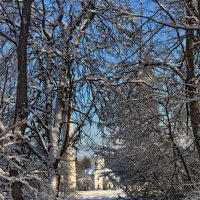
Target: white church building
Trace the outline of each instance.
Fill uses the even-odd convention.
[[[109,176],[113,174],[112,173],[111,169],[105,168],[105,164],[104,159],[97,156],[92,159],[92,167],[84,170],[81,174],[77,175],[77,189],[82,190],[109,190],[116,189],[116,186],[112,183],[108,177],[108,173],[109,174]]]

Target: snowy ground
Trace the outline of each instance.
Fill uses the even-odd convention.
[[[121,195],[119,196],[125,197],[125,194],[121,191],[123,190],[95,190],[97,191],[93,190],[95,191],[79,191],[78,194],[79,198],[77,199],[82,200],[118,200],[118,195]],[[156,200],[156,198],[153,198],[148,197],[144,198],[140,198],[140,200]],[[129,199],[128,197],[127,199]]]
[[[78,199],[83,200],[115,200],[118,198],[114,197],[89,197],[87,198],[83,197]]]
[[[118,194],[123,195],[124,197],[124,195],[121,190],[99,190],[97,191],[81,191],[79,192],[80,198],[78,199],[83,200],[116,200],[118,196]]]

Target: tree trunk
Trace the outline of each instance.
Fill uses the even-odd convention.
[[[66,176],[67,188],[67,189],[72,191],[76,189],[76,166],[75,162],[76,158],[76,154],[75,149],[71,146],[70,145],[67,149],[66,154],[67,172]]]
[[[56,172],[57,168],[55,171],[55,169],[51,169],[49,172],[50,176],[49,182],[50,188],[48,199],[52,199],[52,200],[56,199],[56,197],[59,191],[59,177],[57,173]]]
[[[28,110],[27,112],[28,107],[27,90],[27,45],[29,29],[31,16],[31,10],[32,0],[24,0],[23,3],[22,15],[20,28],[20,32],[18,44],[17,48],[18,68],[18,79],[17,88],[16,105],[14,123],[18,122],[17,121],[21,122],[19,127],[14,130],[18,132],[21,134],[24,134],[26,126],[26,123],[22,121],[27,120],[28,114]],[[15,200],[23,200],[22,187],[22,183],[21,183],[17,181],[11,184],[12,194],[12,198]],[[10,176],[18,176],[18,171],[15,169],[11,169],[10,172]]]
[[[21,121],[27,118],[27,110],[28,106],[27,93],[27,45],[29,29],[30,24],[32,0],[24,0],[23,2],[22,19],[20,29],[20,33],[17,50],[18,66],[18,78],[17,89],[16,104],[15,117],[14,121]],[[20,127],[21,134],[23,134],[25,130],[25,124]]]
[[[11,194],[13,199],[16,200],[23,200],[22,184],[21,182],[17,181],[16,181],[12,183],[11,186]],[[14,177],[15,175],[15,177],[19,175],[18,171],[15,169],[10,169],[10,173],[9,171],[11,177]]]
[[[200,121],[200,111],[199,104],[198,100],[195,100],[196,95],[197,91],[196,79],[195,72],[195,66],[194,47],[195,39],[193,30],[187,30],[186,33],[186,63],[186,89],[187,97],[190,98],[189,107],[189,113],[192,127],[193,133],[195,140],[195,144],[198,152],[199,158],[200,156],[200,125],[199,127]],[[190,16],[193,9],[192,7],[193,5],[191,0],[188,0],[187,2],[189,10],[187,14]],[[191,26],[192,24],[192,22],[189,18],[188,22]]]

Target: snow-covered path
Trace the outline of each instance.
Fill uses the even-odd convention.
[[[123,195],[121,190],[106,190],[108,191],[102,190],[98,190],[96,191],[84,191],[78,192],[80,197],[79,200],[116,200],[118,196],[118,194]]]
[[[79,191],[78,194],[79,198],[77,199],[82,200],[118,200],[118,195],[121,195],[119,196],[125,197],[125,193],[121,190],[94,190],[92,191]],[[151,197],[153,198],[148,197],[146,198],[140,198],[140,200],[144,200],[146,199],[151,200],[155,200],[155,198]],[[128,197],[127,200],[129,199]]]
[[[84,198],[80,198],[80,200],[115,200],[118,198],[114,197],[90,197],[86,198],[82,197]]]

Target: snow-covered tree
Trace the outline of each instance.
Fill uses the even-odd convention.
[[[84,133],[84,125],[91,121],[91,117],[95,110],[94,106],[102,84],[109,78],[109,70],[127,56],[120,54],[121,44],[133,44],[132,38],[128,37],[132,33],[123,27],[134,27],[134,21],[128,22],[120,16],[120,12],[113,9],[116,5],[117,9],[125,4],[114,1],[109,2],[100,0],[78,1],[67,1],[63,0],[49,1],[23,1],[11,2],[1,1],[0,6],[1,11],[0,18],[0,30],[2,48],[1,55],[1,100],[1,152],[2,160],[1,175],[3,192],[1,196],[17,199],[43,198],[50,199],[59,198],[62,179],[63,175],[66,183],[65,197],[68,193],[69,180],[67,180],[69,158],[68,152],[75,146]],[[43,192],[38,196],[41,188]]]
[[[192,184],[198,185],[198,175],[197,171],[199,159],[199,138],[198,134],[199,120],[199,65],[199,53],[198,49],[199,35],[199,1],[159,1],[141,1],[142,12],[133,6],[128,9],[121,8],[121,13],[129,20],[139,19],[142,21],[136,20],[140,31],[140,38],[138,48],[135,46],[129,47],[130,56],[121,65],[113,76],[116,83],[111,83],[105,90],[104,96],[108,98],[103,102],[99,113],[100,123],[100,127],[106,140],[103,148],[100,148],[105,157],[112,158],[111,166],[117,175],[121,176],[121,184],[128,187],[126,189],[129,195],[136,195],[137,191],[129,187],[138,181],[149,186],[144,189],[150,192],[157,191],[159,195],[164,196],[169,199],[177,199],[184,193],[182,188],[190,188]],[[120,143],[116,142],[120,139]]]

